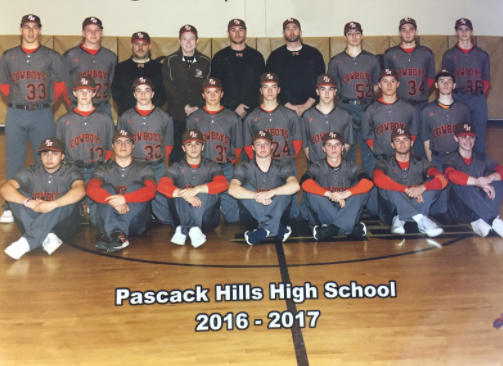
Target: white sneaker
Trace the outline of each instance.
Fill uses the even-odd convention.
[[[443,229],[438,227],[435,222],[434,222],[427,217],[428,216],[423,216],[423,217],[418,223],[418,228],[421,233],[425,233],[427,236],[431,237],[435,237],[443,233],[444,231]]]
[[[50,255],[60,247],[63,243],[63,241],[57,237],[54,233],[49,233],[43,243],[43,250],[49,255]]]
[[[14,221],[14,217],[11,210],[4,210],[4,211],[0,217],[0,223],[13,223]]]
[[[479,219],[470,223],[473,230],[476,234],[482,237],[486,237],[489,233],[491,230],[491,226],[483,220]]]
[[[400,220],[398,216],[398,215],[393,218],[391,229],[391,233],[399,235],[401,235],[405,234],[405,228],[404,230],[405,221]]]
[[[186,240],[187,235],[182,234],[181,230],[181,226],[178,226],[175,231],[175,233],[171,239],[171,242],[178,245],[184,245]]]
[[[21,237],[19,240],[13,243],[4,250],[4,252],[12,258],[17,260],[19,259],[25,254],[30,251],[30,248],[28,242],[25,237]]]
[[[206,242],[206,236],[204,235],[199,227],[192,227],[189,232],[189,235],[191,239],[191,243],[194,248],[196,248],[202,245]]]
[[[500,219],[499,216],[498,217],[494,219],[492,224],[492,228],[499,236],[503,237],[503,220]]]

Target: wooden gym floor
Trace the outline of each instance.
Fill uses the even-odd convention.
[[[207,244],[196,250],[188,244],[182,247],[169,243],[173,231],[170,227],[158,225],[145,237],[131,239],[131,246],[122,251],[108,254],[93,248],[99,234],[83,224],[73,239],[49,257],[40,249],[16,261],[0,253],[0,365],[257,365],[503,365],[503,336],[492,324],[503,311],[503,239],[495,235],[485,238],[475,237],[468,225],[444,226],[446,233],[432,241],[415,232],[402,237],[390,235],[389,228],[378,221],[364,217],[369,229],[367,240],[352,241],[342,235],[331,242],[315,242],[306,223],[298,223],[290,240],[284,244],[273,241],[252,247],[243,242],[243,226],[223,224],[208,236]],[[116,306],[116,288],[125,292],[169,291],[175,303],[177,290],[193,290],[197,285],[207,290],[207,302],[142,305],[132,305],[125,299],[122,306]],[[250,284],[263,297],[253,301],[216,301],[216,285]],[[270,299],[270,283],[317,288],[317,297],[300,302],[289,299]],[[324,293],[325,286],[348,285],[353,281],[365,288],[365,294],[373,298],[329,298],[334,292]],[[503,126],[490,126],[488,152],[503,164]],[[0,248],[4,248],[20,237],[15,224],[2,224],[0,228]],[[0,135],[0,181],[5,180],[4,137],[3,130]],[[293,317],[305,322],[305,328],[289,327]],[[378,285],[380,293],[383,299],[373,293]],[[209,331],[196,332],[198,326]],[[234,329],[226,330],[231,321]]]

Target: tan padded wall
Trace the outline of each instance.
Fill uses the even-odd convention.
[[[490,60],[491,81],[487,99],[489,108],[489,119],[503,119],[503,103],[501,102],[503,93],[503,70],[502,66],[503,54],[503,38],[494,36],[477,36],[477,45],[482,49],[488,52]]]

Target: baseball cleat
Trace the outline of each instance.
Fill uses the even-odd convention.
[[[43,243],[43,250],[49,255],[50,255],[60,247],[63,243],[63,241],[57,236],[53,233],[49,233]]]
[[[391,228],[391,233],[399,235],[401,235],[405,234],[405,228],[404,230],[405,221],[400,220],[398,216],[394,216]]]
[[[432,221],[432,220],[425,216],[423,216],[423,217],[418,223],[418,228],[421,233],[425,233],[427,236],[431,237],[435,237],[442,234],[444,231],[443,229],[438,227],[435,222]]]
[[[206,242],[206,236],[204,235],[199,227],[192,227],[189,232],[189,236],[191,240],[191,243],[194,248],[196,248],[202,245]]]
[[[366,236],[367,232],[367,230],[366,225],[362,222],[359,223],[355,225],[351,234],[352,236],[361,237]]]
[[[492,228],[491,225],[490,225],[483,220],[479,219],[470,223],[473,230],[476,234],[482,237],[486,237],[490,232]],[[493,222],[493,226],[496,220],[496,218]]]
[[[112,241],[113,240],[109,238],[106,233],[101,233],[101,236],[98,242],[95,246],[96,248],[106,250]]]
[[[107,247],[107,252],[113,252],[121,250],[129,246],[129,242],[127,237],[124,233],[120,232],[116,232],[111,234],[111,238],[112,240]]]
[[[326,225],[319,226],[315,226],[313,229],[313,237],[317,240],[323,240],[331,238],[338,234],[338,227],[332,224],[328,224],[330,225],[324,224]]]
[[[25,237],[21,237],[19,240],[13,243],[4,250],[4,252],[12,258],[16,260],[20,259],[23,255],[30,251],[30,248],[28,242]]]
[[[244,234],[246,242],[250,245],[254,245],[262,242],[266,240],[268,234],[266,230],[261,228],[257,229],[253,230],[255,231],[246,231]]]
[[[278,238],[283,242],[284,242],[289,238],[292,233],[292,230],[290,226],[286,226],[282,224],[281,223],[278,232]]]
[[[4,211],[0,217],[0,223],[12,223],[14,222],[14,218],[11,210],[4,210]]]
[[[503,237],[503,221],[498,217],[494,219],[492,224],[492,228],[499,236]]]
[[[171,239],[171,242],[177,245],[184,245],[186,240],[187,236],[183,234],[181,230],[181,226],[178,226],[175,231],[175,233]]]

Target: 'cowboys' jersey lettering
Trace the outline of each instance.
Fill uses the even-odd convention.
[[[278,187],[285,185],[288,178],[295,175],[292,167],[287,163],[282,162],[278,160],[272,160],[271,164],[267,172],[263,172],[258,166],[254,160],[243,162],[235,167],[232,179],[237,179],[243,185],[247,183],[251,185],[257,192],[262,192],[269,191]]]
[[[465,53],[456,45],[445,53],[442,60],[442,68],[454,74],[456,79],[456,91],[460,91],[470,93],[483,93],[484,87],[483,81],[490,81],[490,66],[488,53],[483,50],[476,46],[475,46],[467,53]]]

